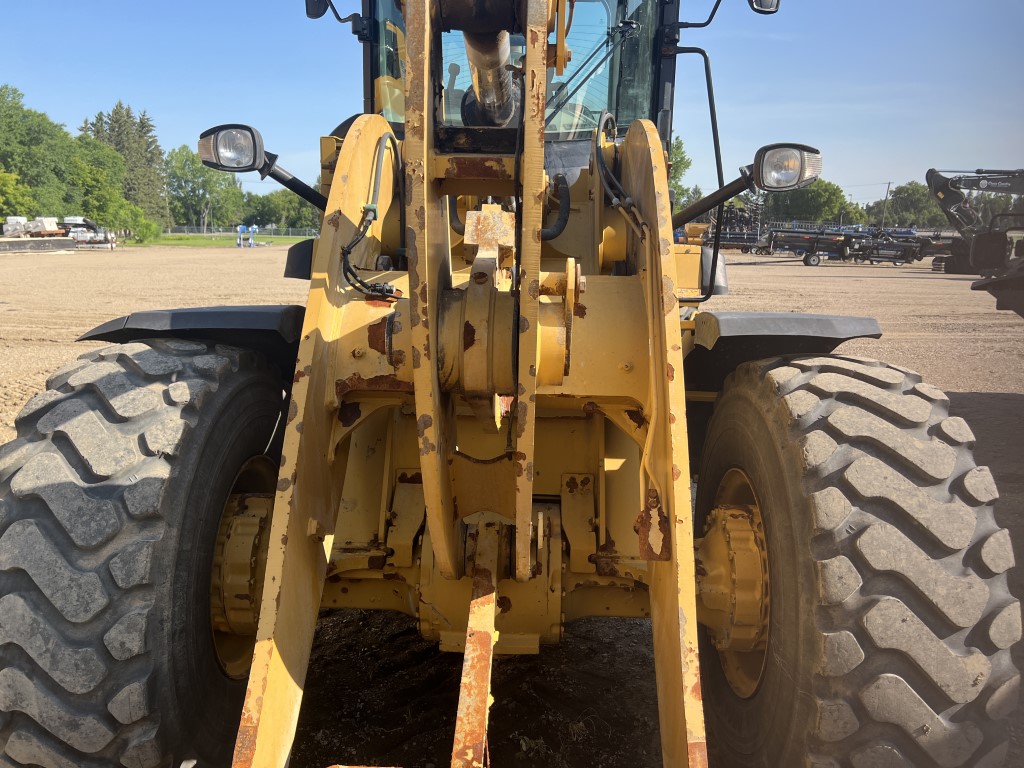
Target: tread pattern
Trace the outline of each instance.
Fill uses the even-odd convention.
[[[820,639],[812,694],[819,707],[806,764],[868,768],[879,766],[997,766],[1007,746],[1007,722],[1016,708],[1021,679],[1007,650],[1021,639],[1021,608],[1008,591],[1005,572],[1014,565],[1010,535],[996,524],[991,504],[999,497],[989,469],[975,466],[971,453],[976,438],[962,418],[948,416],[948,398],[911,371],[860,358],[816,356],[774,359],[741,365],[726,385],[752,391],[769,420],[780,425],[780,437],[803,472],[812,518],[807,524],[818,575],[818,605],[814,616]]]
[[[148,768],[164,763],[159,716],[151,707],[153,662],[146,638],[154,596],[156,551],[172,522],[161,518],[161,498],[177,454],[201,403],[244,361],[245,352],[193,342],[167,340],[114,346],[91,351],[49,377],[47,390],[31,399],[16,419],[17,439],[0,450],[0,766],[96,767],[120,764],[132,768]]]

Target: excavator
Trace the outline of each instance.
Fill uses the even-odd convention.
[[[539,653],[583,617],[629,617],[650,622],[662,763],[667,768],[715,766],[995,766],[1007,753],[1020,678],[1009,649],[1021,639],[1021,608],[1006,586],[1014,550],[994,517],[994,479],[972,456],[976,438],[943,393],[903,367],[835,352],[845,340],[881,335],[873,318],[714,310],[707,302],[727,287],[718,242],[672,235],[742,192],[798,189],[821,174],[821,154],[803,143],[754,145],[735,178],[727,181],[717,149],[718,189],[673,213],[667,173],[678,57],[702,58],[716,147],[717,131],[709,57],[696,43],[718,12],[684,22],[679,0],[364,0],[361,10],[343,18],[332,0],[306,0],[306,14],[349,23],[364,50],[364,109],[320,139],[321,181],[316,189],[286,171],[253,126],[227,123],[201,133],[198,153],[211,168],[273,178],[322,210],[319,238],[291,248],[284,270],[310,287],[305,306],[220,306],[136,312],[84,331],[85,354],[54,373],[16,419],[17,438],[0,449],[0,766],[284,768],[290,761],[318,617],[324,608],[396,611],[414,616],[422,636],[463,659],[450,763],[455,768],[499,765],[489,748],[493,669],[508,655]],[[747,0],[754,13],[774,14],[779,0]],[[324,93],[340,86],[325,72]]]
[[[1020,196],[1024,195],[1024,169],[1010,170],[979,169],[969,172],[929,170],[925,176],[930,190],[949,221],[959,234],[951,243],[949,256],[933,259],[933,268],[947,273],[980,275],[983,279],[972,283],[972,290],[985,290],[997,298],[997,309],[1012,310],[1024,318],[1024,213],[996,214],[988,223],[972,205],[966,192],[982,192]]]

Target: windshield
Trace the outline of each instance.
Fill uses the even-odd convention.
[[[566,40],[573,56],[561,75],[555,76],[553,68],[548,70],[546,133],[549,139],[587,138],[597,126],[601,112],[606,109],[614,114],[619,124],[626,125],[638,118],[652,118],[653,39],[657,8],[657,0],[577,0],[572,5],[572,23]],[[402,15],[393,0],[378,1],[377,48],[377,69],[374,93],[377,111],[393,122],[401,122],[405,116],[402,87],[406,66]],[[463,126],[461,107],[467,90],[471,88],[471,78],[462,34],[458,32],[442,33],[441,48],[443,80],[443,123],[452,126]],[[511,64],[518,66],[525,52],[523,35],[511,35]]]

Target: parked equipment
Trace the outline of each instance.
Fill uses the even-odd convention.
[[[255,128],[231,123],[204,132],[198,149],[208,166],[275,178],[324,211],[319,239],[291,249],[286,273],[310,281],[307,306],[218,307],[134,313],[89,331],[81,338],[110,342],[56,373],[17,418],[18,439],[0,450],[0,758],[12,764],[285,767],[289,758],[320,607],[400,610],[417,617],[422,634],[464,657],[451,766],[486,766],[492,669],[501,654],[529,654],[561,639],[564,623],[586,616],[650,617],[664,766],[707,766],[709,746],[719,766],[992,764],[1005,748],[1018,679],[1008,648],[1020,638],[1020,608],[1005,584],[1013,548],[993,516],[992,476],[972,460],[973,435],[942,394],[905,369],[831,353],[844,340],[881,335],[874,319],[703,310],[704,302],[724,286],[717,247],[673,243],[673,233],[744,191],[798,189],[821,174],[821,155],[803,144],[763,146],[737,178],[679,212],[670,211],[666,164],[676,57],[704,51],[676,45],[680,29],[709,24],[679,24],[676,0],[382,2],[348,18],[366,48],[366,110],[321,140],[322,186],[314,190],[281,168]],[[334,8],[327,0],[307,0],[307,14],[318,18]],[[748,0],[762,14],[776,11],[777,0]]]
[[[972,284],[972,290],[986,290],[997,298],[997,309],[1010,309],[1024,318],[1024,212],[999,215],[986,222],[972,206],[965,192],[976,191],[1020,196],[1024,194],[1024,170],[977,170],[972,172],[940,171],[931,168],[925,175],[929,188],[948,219],[961,235],[950,243],[950,255],[933,259],[933,269],[947,273],[980,275],[985,278]]]
[[[115,236],[86,217],[66,217],[59,224],[56,217],[38,217],[30,222],[26,217],[7,216],[3,228],[3,232],[0,236],[0,252],[41,252],[101,247],[105,249],[113,249],[115,245]]]

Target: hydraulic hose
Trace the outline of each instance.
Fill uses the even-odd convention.
[[[541,233],[541,240],[546,241],[551,240],[559,236],[564,231],[567,224],[570,212],[570,206],[571,200],[569,186],[566,177],[560,173],[555,175],[554,180],[558,196],[559,204],[559,211],[557,219],[552,226],[542,228]]]

